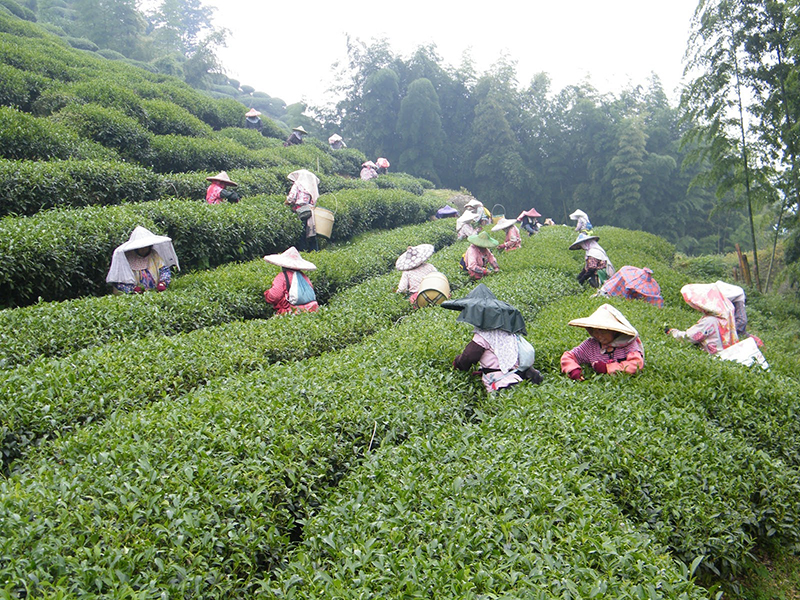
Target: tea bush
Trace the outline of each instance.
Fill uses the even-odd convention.
[[[38,160],[75,158],[80,159],[112,159],[116,157],[116,153],[90,141],[82,139],[75,133],[65,126],[32,116],[10,107],[0,107],[0,157],[8,159],[19,159]]]
[[[115,150],[124,158],[146,164],[150,161],[150,142],[151,134],[134,118],[117,109],[104,107],[97,104],[72,104],[62,109],[50,117],[54,122],[65,125],[77,133],[80,137],[88,139]]]
[[[211,171],[218,172],[222,170],[264,166],[264,161],[254,153],[234,140],[224,139],[193,138],[175,135],[156,135],[151,140],[152,155],[149,166],[159,173],[168,173],[198,171]]]
[[[206,272],[192,273],[175,279],[168,293],[81,299],[58,303],[44,303],[24,308],[0,312],[0,365],[6,368],[28,363],[40,356],[63,356],[84,348],[153,334],[168,335],[240,319],[263,318],[272,315],[271,308],[264,302],[263,293],[278,269],[270,267],[260,258],[246,263],[229,265]],[[320,300],[324,302],[334,293],[370,277],[384,273],[392,267],[397,256],[413,241],[434,243],[438,249],[453,242],[453,231],[437,223],[427,223],[396,232],[378,232],[366,234],[350,243],[314,254],[313,260],[319,268],[310,274]]]
[[[48,85],[48,79],[35,73],[26,72],[6,64],[0,64],[0,105],[13,107],[23,111],[30,111],[33,102]]]
[[[142,100],[143,118],[142,125],[154,134],[159,135],[178,135],[194,137],[209,137],[212,131],[211,127],[185,109],[170,102],[159,99]]]
[[[457,421],[419,433],[399,446],[384,446],[368,454],[362,466],[338,486],[304,528],[304,541],[287,558],[288,565],[273,581],[263,577],[260,589],[266,595],[297,598],[344,597],[353,589],[382,598],[422,597],[434,590],[437,598],[500,597],[557,598],[626,597],[650,597],[669,598],[706,598],[706,591],[690,582],[688,569],[634,527],[597,485],[578,458],[566,455],[561,448],[529,425],[534,407],[505,404],[499,414],[473,426]]]
[[[61,207],[75,207],[149,201],[158,199],[164,191],[165,182],[150,170],[136,165],[114,161],[73,160],[33,161],[10,161],[0,159],[0,195],[4,199],[0,209],[0,214],[32,215],[46,208]]]

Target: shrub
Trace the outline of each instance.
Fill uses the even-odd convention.
[[[360,172],[361,164],[367,160],[365,155],[359,150],[347,148],[331,152],[332,162],[332,172],[341,175],[352,176]]]
[[[151,140],[152,156],[149,165],[158,173],[201,171],[215,171],[262,166],[265,162],[258,155],[235,141],[222,138],[209,139],[195,138],[173,135],[157,135]]]
[[[55,158],[112,159],[116,154],[95,143],[83,140],[71,130],[65,126],[32,116],[9,107],[0,107],[0,153],[3,158],[39,160]]]
[[[0,211],[0,216],[9,214],[32,215],[44,209],[56,207],[78,207],[94,205],[106,205],[157,200],[163,192],[164,183],[160,177],[146,168],[116,161],[69,160],[63,161],[12,161],[0,160],[0,197],[4,198]]]
[[[103,49],[99,49],[97,52],[98,55],[110,60],[123,60],[127,57],[121,53],[117,51],[110,49],[105,48]]]
[[[207,268],[228,262],[246,260],[292,245],[300,232],[299,220],[283,203],[283,197],[253,197],[236,204],[225,203],[213,207],[195,200],[166,200],[108,207],[93,207],[77,210],[54,210],[28,217],[5,217],[0,223],[0,252],[5,258],[0,264],[0,306],[25,305],[41,299],[53,300],[100,294],[107,290],[105,279],[113,249],[127,240],[135,225],[172,237],[182,269]],[[423,198],[395,190],[373,191],[367,194],[348,192],[339,198],[334,235],[334,241],[342,241],[375,228],[388,228],[425,221],[435,209],[433,203]],[[322,196],[319,202],[325,207],[331,200]]]
[[[146,164],[150,158],[150,133],[140,125],[138,121],[117,109],[104,107],[97,104],[74,104],[66,107],[50,117],[55,122],[66,125],[81,136],[118,151],[121,156]]]
[[[142,100],[142,106],[144,113],[142,124],[155,135],[178,135],[194,137],[206,137],[211,136],[212,128],[185,109],[170,102],[158,99]]]
[[[264,137],[259,131],[238,127],[224,128],[218,132],[216,137],[222,138],[231,139],[252,150],[258,150],[268,148],[277,148],[281,147],[280,141]]]
[[[59,43],[59,39],[37,29],[41,35],[46,35],[49,39],[27,39],[21,44],[18,35],[6,33],[0,33],[0,64],[7,64],[25,72],[34,73],[47,78],[60,81],[68,81],[78,77],[78,69],[75,63],[70,63],[69,52],[65,50],[65,42]],[[0,24],[4,17],[0,16]],[[23,23],[15,19],[16,23]]]
[[[158,334],[169,335],[240,319],[266,318],[272,315],[272,309],[264,302],[263,292],[278,270],[259,259],[244,263],[228,265],[209,271],[182,275],[174,280],[167,294],[147,294],[126,300],[119,296],[105,296],[101,298],[83,298],[65,302],[43,303],[28,307],[0,312],[0,365],[7,368],[28,363],[39,357],[65,356],[85,348]],[[325,303],[336,293],[361,281],[386,272],[392,268],[397,257],[409,243],[429,242],[441,249],[453,242],[453,231],[439,223],[427,223],[389,232],[368,233],[350,243],[317,253],[312,258],[318,269],[310,274],[320,302]],[[453,289],[457,289],[457,281],[441,262],[439,252],[433,262],[453,278]],[[284,349],[284,356],[292,352]]]
[[[262,115],[262,125],[263,123],[262,134],[265,137],[272,138],[281,140],[285,140],[289,135],[288,129],[283,127],[271,119]]]
[[[0,64],[0,105],[14,107],[26,112],[30,111],[33,102],[49,84],[49,80],[43,76],[20,70],[9,65]]]
[[[4,7],[6,9],[12,14],[21,19],[32,22],[36,22],[37,20],[35,13],[28,8],[12,0],[0,0],[0,7]]]
[[[86,38],[82,38],[67,36],[63,39],[65,39],[69,45],[76,49],[94,52],[98,52],[99,48],[95,43],[90,40]]]

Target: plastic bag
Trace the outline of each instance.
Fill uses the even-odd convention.
[[[751,366],[755,363],[761,366],[762,369],[768,370],[769,366],[765,358],[759,349],[756,342],[751,336],[717,353],[716,356],[723,360],[731,360],[747,366]]]
[[[295,271],[288,293],[288,302],[295,306],[307,304],[316,300],[315,292],[310,284],[306,280],[302,273]]]
[[[533,366],[535,358],[535,351],[532,345],[521,335],[517,335],[518,341],[518,348],[519,356],[518,360],[519,364],[517,368],[518,371],[523,371]]]

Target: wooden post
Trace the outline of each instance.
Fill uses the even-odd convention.
[[[751,274],[746,254],[742,253],[742,252],[738,243],[735,246],[737,253],[739,261],[740,269],[743,276],[745,282],[747,286],[752,286]]]

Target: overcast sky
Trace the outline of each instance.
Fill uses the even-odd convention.
[[[645,85],[651,73],[657,73],[667,94],[676,102],[692,14],[699,0],[537,0],[506,3],[435,0],[403,0],[396,2],[308,1],[206,0],[205,5],[216,8],[214,24],[231,30],[227,47],[218,52],[229,76],[290,104],[301,101],[319,105],[334,100],[327,92],[333,78],[332,64],[346,61],[346,34],[367,42],[385,36],[394,54],[407,58],[419,45],[434,43],[445,64],[459,66],[464,50],[469,50],[479,74],[487,70],[504,53],[517,63],[518,80],[524,87],[538,71],[549,73],[554,91],[587,80],[600,91],[616,93],[631,83]]]

